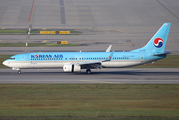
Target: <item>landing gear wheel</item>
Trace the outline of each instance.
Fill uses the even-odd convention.
[[[89,69],[87,69],[86,72],[86,74],[91,74],[91,70]]]
[[[21,70],[20,71],[19,69],[18,74],[21,74]]]

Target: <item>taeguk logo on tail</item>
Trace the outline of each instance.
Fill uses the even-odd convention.
[[[153,41],[155,42],[153,43],[156,48],[161,48],[162,47],[164,43],[163,39],[159,38],[157,38]]]

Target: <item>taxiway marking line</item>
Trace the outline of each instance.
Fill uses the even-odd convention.
[[[42,41],[43,43],[48,41],[46,40]]]
[[[33,0],[33,2],[30,15],[29,20],[29,22],[31,22],[32,14],[33,14],[33,10],[35,2],[35,0]]]

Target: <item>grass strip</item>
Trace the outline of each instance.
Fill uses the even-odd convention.
[[[81,44],[75,44],[71,43],[64,45],[66,44],[62,44],[50,43],[28,43],[28,47],[62,47],[77,46],[81,46]],[[0,43],[0,47],[25,47],[26,45],[26,43]]]
[[[119,117],[109,116],[108,117],[102,116],[95,117],[91,116],[93,117],[83,116],[78,116],[80,117],[76,116],[0,116],[0,119],[7,120],[25,120],[23,119],[28,120],[75,120],[73,119],[78,120],[178,120],[179,118],[179,117],[169,117],[153,116],[152,117],[146,116],[142,116],[138,117],[134,116],[130,117],[131,116],[117,116]]]
[[[12,33],[19,34],[17,33],[22,34],[24,33],[24,34],[28,33],[28,30],[18,30],[4,29],[0,29],[0,34],[9,34],[11,33],[14,34]],[[29,33],[33,33],[31,34],[35,33],[39,33],[40,35],[40,31],[64,31],[62,30],[33,30]],[[70,30],[70,33],[73,34],[79,34],[83,32],[72,30]],[[66,30],[65,29],[65,31],[66,31]]]
[[[115,116],[113,117],[120,116],[164,116],[179,117],[179,95],[178,93],[179,89],[179,85],[164,85],[146,84],[148,85],[138,84],[133,85],[129,84],[0,84],[0,116],[93,116],[97,117],[104,116],[102,117]]]
[[[179,55],[167,55],[167,57],[161,60],[155,62],[154,64],[150,63],[143,65],[132,67],[135,68],[179,68]],[[8,68],[2,64],[3,61],[9,58],[11,58],[9,57],[13,55],[0,55],[0,69],[3,68]]]
[[[4,29],[3,31],[1,28],[0,33],[27,33],[29,31],[27,30],[8,30]]]

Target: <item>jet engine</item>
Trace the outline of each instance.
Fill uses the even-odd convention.
[[[63,71],[66,72],[80,72],[81,70],[81,66],[72,64],[65,64],[63,67]]]

